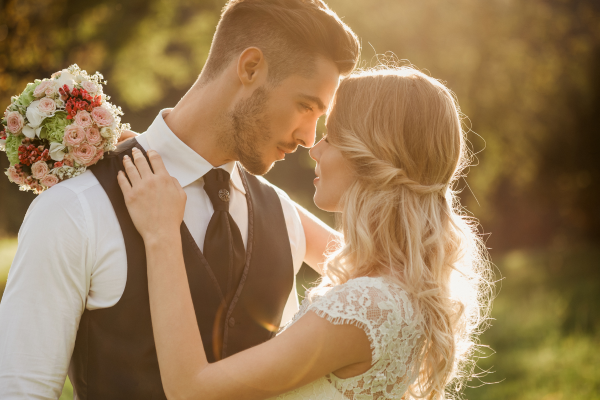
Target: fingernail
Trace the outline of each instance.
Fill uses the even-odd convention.
[[[127,155],[125,155],[124,158],[124,160],[128,160],[131,158]]]
[[[139,149],[134,147],[134,148],[131,150],[135,152],[139,152],[140,150]]]

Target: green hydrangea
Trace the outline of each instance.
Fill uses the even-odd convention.
[[[6,153],[11,166],[19,163],[18,152],[18,148],[22,141],[24,137],[23,135],[13,136],[15,135],[8,135],[5,145],[6,149]]]
[[[35,89],[41,82],[41,80],[37,79],[32,83],[28,83],[25,89],[22,93],[18,98],[16,102],[18,106],[24,107],[28,107],[35,99],[33,93]]]
[[[67,113],[62,111],[58,111],[53,117],[44,119],[42,125],[42,129],[40,133],[40,138],[49,140],[51,142],[55,142],[62,143],[65,128],[72,123],[67,118]]]

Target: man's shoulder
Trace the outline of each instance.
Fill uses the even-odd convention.
[[[53,190],[60,188],[63,189],[62,192],[70,192],[76,196],[81,194],[89,190],[89,189],[99,185],[99,182],[94,173],[87,169],[85,172],[77,176],[63,181],[53,187],[45,192],[49,193]]]
[[[76,203],[80,203],[81,197],[85,197],[88,201],[98,199],[97,189],[101,189],[99,182],[95,176],[91,171],[87,170],[82,174],[72,178],[67,179],[48,189],[39,195],[32,204],[32,207],[42,207],[42,208],[59,206],[67,209],[71,207]]]

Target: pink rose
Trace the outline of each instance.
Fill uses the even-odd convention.
[[[48,97],[55,97],[53,96],[57,93],[56,88],[54,84],[50,85],[49,84],[45,91],[45,95]]]
[[[11,166],[6,172],[6,174],[11,182],[13,182],[20,185],[24,184],[25,180],[23,176],[15,167],[16,166]]]
[[[49,174],[42,179],[41,179],[40,183],[45,186],[49,188],[53,186],[59,182],[59,180],[55,175]]]
[[[48,163],[47,165],[45,161],[39,161],[32,164],[31,169],[31,175],[36,179],[40,179],[49,174],[47,173],[51,171],[48,168]]]
[[[104,151],[103,149],[98,149],[96,155],[93,160],[89,163],[89,165],[93,165],[95,164],[103,157]]]
[[[85,142],[80,145],[74,148],[72,153],[73,157],[76,162],[82,165],[89,166],[94,159],[97,153],[97,148]]]
[[[96,127],[91,126],[86,128],[85,129],[87,142],[92,145],[97,145],[101,142],[102,138],[102,137],[99,131]]]
[[[87,111],[83,110],[79,110],[76,115],[75,118],[75,123],[83,127],[88,127],[92,125],[92,119],[90,115]]]
[[[96,124],[101,127],[112,126],[114,119],[110,111],[105,108],[101,107],[95,107],[92,111],[91,115]]]
[[[81,143],[85,138],[85,133],[84,128],[77,124],[72,124],[66,127],[63,139],[63,144],[70,146],[75,146]]]
[[[31,167],[32,176],[36,179],[41,179],[45,177],[48,174],[49,170],[47,163],[44,161],[36,161]]]
[[[82,88],[88,92],[89,94],[94,95],[97,93],[98,89],[97,85],[89,81],[82,81],[81,84]]]
[[[23,127],[24,123],[24,119],[22,115],[17,111],[13,111],[8,113],[7,118],[7,127],[8,131],[15,135],[19,133]]]
[[[49,115],[53,114],[56,110],[56,104],[54,100],[50,98],[46,97],[45,97],[40,100],[40,101],[38,105],[38,110],[43,113]]]
[[[48,81],[44,81],[39,84],[34,90],[33,95],[37,98],[42,97],[44,96],[46,91],[49,87],[53,87],[53,82],[49,80]]]

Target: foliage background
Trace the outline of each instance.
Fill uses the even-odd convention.
[[[390,51],[447,83],[459,99],[478,163],[461,183],[463,203],[482,223],[500,281],[491,327],[481,340],[497,352],[480,361],[481,368],[495,372],[481,379],[485,382],[501,382],[465,391],[468,399],[600,399],[599,319],[600,283],[600,169],[596,153],[600,147],[598,120],[600,97],[600,3],[593,0],[331,0],[327,3],[355,30],[363,42],[363,66],[373,65],[376,54]],[[0,0],[0,106],[8,105],[10,96],[19,93],[33,78],[42,78],[75,62],[90,72],[101,71],[109,82],[106,90],[125,111],[124,121],[142,133],[162,108],[173,106],[195,80],[205,61],[223,0],[110,0],[98,1],[52,0]],[[332,225],[333,216],[316,209],[312,203],[314,165],[305,151],[299,151],[277,166],[266,176],[294,199]],[[16,246],[14,238],[33,195],[19,191],[5,179],[0,180],[0,236],[7,238],[0,242],[0,292],[3,287]],[[305,285],[317,278],[305,267],[301,273]],[[9,162],[1,155],[0,166],[3,171]],[[469,385],[478,386],[483,382],[474,379]]]

